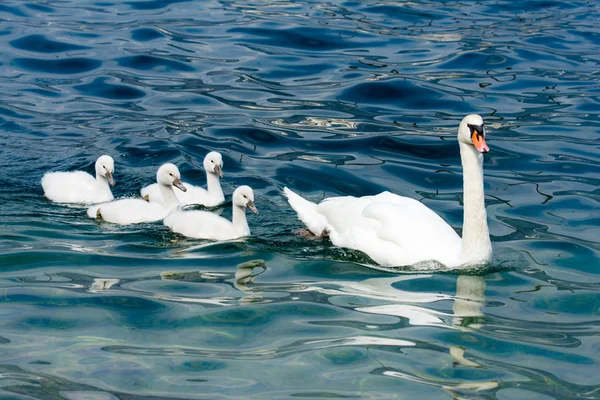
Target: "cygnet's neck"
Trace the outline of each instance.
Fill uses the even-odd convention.
[[[245,207],[239,206],[234,203],[232,213],[232,221],[233,227],[236,233],[241,236],[249,235],[250,231],[247,222],[245,211]]]
[[[464,216],[461,251],[461,264],[473,264],[491,262],[492,250],[487,221],[487,217],[485,207],[483,177],[483,155],[476,150],[474,146],[459,141],[463,169],[464,201]]]
[[[158,184],[163,201],[163,204],[166,209],[171,210],[177,208],[180,204],[174,192],[174,187],[171,185],[166,185],[159,182]]]
[[[102,175],[98,172],[96,172],[96,177],[97,189],[99,193],[99,194],[112,196],[112,194],[109,183],[107,178]]]
[[[224,194],[221,187],[218,175],[216,173],[207,171],[206,173],[207,181],[207,191],[209,196],[216,201],[220,201],[220,202],[224,201]]]

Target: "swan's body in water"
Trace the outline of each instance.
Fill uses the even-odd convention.
[[[96,178],[86,172],[81,171],[65,172],[50,172],[45,174],[41,181],[45,197],[55,202],[70,203],[80,203],[89,204],[105,202],[114,200],[110,187],[114,185],[113,175],[114,173],[114,159],[106,154],[97,159],[95,166]]]
[[[180,205],[175,195],[173,187],[183,191],[187,190],[180,180],[180,174],[178,168],[172,164],[168,163],[161,166],[157,173],[157,180],[161,194],[164,200],[163,204],[148,202],[141,199],[128,198],[92,206],[88,209],[87,213],[90,218],[101,218],[108,222],[125,225],[146,222],[150,222],[164,219],[170,213]]]
[[[223,177],[222,169],[223,165],[222,155],[214,151],[207,154],[204,159],[203,165],[206,173],[207,183],[207,189],[199,187],[183,182],[188,191],[185,192],[177,191],[176,195],[181,205],[185,205],[198,204],[210,207],[216,206],[224,202],[225,198],[220,183],[219,178]],[[159,189],[158,184],[152,184],[141,189],[141,196],[151,202],[163,203],[163,199]]]
[[[173,231],[192,238],[219,240],[231,240],[250,235],[250,230],[248,226],[245,213],[245,209],[250,208],[255,214],[259,214],[254,204],[254,197],[252,189],[247,186],[240,186],[234,192],[232,198],[233,205],[232,216],[232,222],[226,219],[210,212],[204,211],[177,211],[166,217],[163,223]]]
[[[380,265],[388,267],[397,266],[408,266],[424,262],[436,261],[449,268],[488,263],[492,257],[492,248],[488,229],[484,199],[483,176],[483,155],[490,150],[485,142],[485,132],[482,118],[478,115],[468,115],[461,122],[458,131],[458,139],[463,169],[464,199],[463,239],[440,216],[417,200],[385,192],[375,196],[355,197],[350,196],[328,198],[317,204],[308,201],[285,187],[284,192],[299,218],[314,235],[328,235],[334,245],[362,251]]]

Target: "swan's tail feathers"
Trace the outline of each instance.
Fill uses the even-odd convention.
[[[299,218],[314,235],[320,236],[327,235],[329,225],[326,217],[318,212],[317,204],[311,202],[303,198],[286,187],[285,187],[283,191],[288,200],[289,203],[297,214]]]
[[[92,205],[94,206],[90,206],[87,211],[87,214],[89,218],[94,218],[101,219],[102,217],[100,207],[100,205]]]

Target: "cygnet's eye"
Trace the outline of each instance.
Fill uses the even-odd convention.
[[[103,165],[102,167],[105,169],[107,168]]]
[[[173,174],[171,173],[168,174],[171,176],[173,176]]]
[[[245,195],[242,196],[245,198],[247,198],[247,196]]]
[[[210,160],[212,161],[210,162],[214,164],[214,160]]]

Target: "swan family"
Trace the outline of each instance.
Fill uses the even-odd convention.
[[[101,219],[111,223],[125,225],[164,220],[164,224],[174,231],[193,238],[220,240],[231,240],[251,235],[246,219],[245,212],[246,207],[257,213],[252,189],[247,186],[241,186],[233,193],[233,217],[232,221],[206,211],[180,210],[181,206],[190,205],[218,206],[226,200],[218,178],[223,177],[223,162],[221,154],[213,151],[207,154],[203,162],[207,180],[207,190],[182,181],[180,172],[176,165],[169,163],[163,164],[157,171],[156,182],[141,189],[142,198],[123,198],[115,201],[108,184],[113,185],[114,161],[109,155],[100,156],[96,163],[96,178],[82,171],[66,172],[50,172],[45,174],[42,179],[43,194],[51,201],[63,203],[76,203],[91,204],[87,210],[88,217]]]
[[[362,251],[376,263],[385,267],[408,266],[434,262],[449,268],[454,268],[491,263],[492,250],[485,209],[483,175],[483,155],[489,151],[483,119],[478,115],[472,114],[464,117],[459,126],[457,135],[463,171],[464,213],[462,237],[435,212],[416,199],[400,196],[387,191],[373,196],[355,197],[351,196],[329,197],[316,204],[302,197],[287,187],[283,187],[283,195],[311,235],[328,238],[334,246]],[[206,155],[203,163],[207,185],[206,189],[183,182],[178,167],[170,163],[162,165],[157,171],[156,183],[143,187],[140,192],[142,198],[126,198],[114,200],[110,188],[114,183],[114,160],[108,155],[100,156],[95,164],[96,178],[82,171],[68,172],[51,172],[44,175],[42,185],[46,197],[54,202],[88,204],[87,216],[118,224],[131,224],[161,220],[172,231],[191,238],[215,240],[230,240],[250,236],[250,231],[246,217],[246,208],[258,215],[252,189],[248,186],[239,186],[232,194],[232,221],[209,211],[185,210],[182,206],[198,204],[210,207],[221,205],[226,200],[219,179],[223,177],[223,160],[220,153],[213,151]]]

